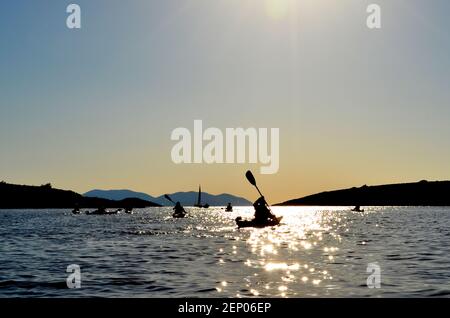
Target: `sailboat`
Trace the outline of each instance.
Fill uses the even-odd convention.
[[[198,203],[194,205],[195,207],[204,208],[209,208],[209,204],[205,203],[207,204],[202,205],[201,202],[201,186],[199,186],[198,198],[197,202]]]

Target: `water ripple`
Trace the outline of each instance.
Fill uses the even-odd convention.
[[[252,210],[246,207],[236,207],[233,213],[225,213],[220,209],[202,209],[190,208],[190,217],[182,220],[172,219],[170,208],[155,208],[136,210],[135,214],[101,217],[82,215],[74,216],[68,210],[30,211],[0,211],[2,243],[0,247],[0,296],[15,297],[271,297],[450,297],[450,291],[445,287],[450,278],[450,247],[447,243],[450,232],[449,208],[367,207],[364,213],[355,213],[344,207],[275,207],[273,212],[284,217],[282,225],[274,228],[237,230],[233,221],[237,217],[251,218]],[[68,290],[66,283],[66,267],[71,264],[78,264],[81,268],[82,289]],[[367,288],[368,264],[377,264],[381,270],[381,288]]]

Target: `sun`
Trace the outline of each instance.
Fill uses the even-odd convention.
[[[288,15],[290,7],[290,4],[291,0],[265,0],[265,2],[266,12],[269,17],[275,20],[279,20],[284,18]]]

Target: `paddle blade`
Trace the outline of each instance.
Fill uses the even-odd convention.
[[[256,181],[251,171],[249,169],[246,173],[246,177],[249,182],[254,186],[256,186]]]
[[[170,195],[165,194],[164,197],[171,202],[174,203],[174,201],[168,196]]]

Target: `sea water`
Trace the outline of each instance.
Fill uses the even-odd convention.
[[[281,226],[262,229],[237,229],[234,220],[237,216],[251,218],[252,207],[235,207],[234,212],[228,213],[220,208],[201,209],[189,208],[189,218],[173,220],[170,208],[152,208],[137,210],[131,215],[124,214],[104,216],[74,215],[68,210],[0,210],[0,297],[387,297],[450,296],[450,208],[430,207],[365,207],[365,213],[351,212],[349,207],[273,207],[274,213],[284,217]],[[68,288],[66,267],[76,264],[80,269],[80,288]],[[369,270],[375,263],[379,268],[380,288],[369,288],[368,279],[373,273]]]

